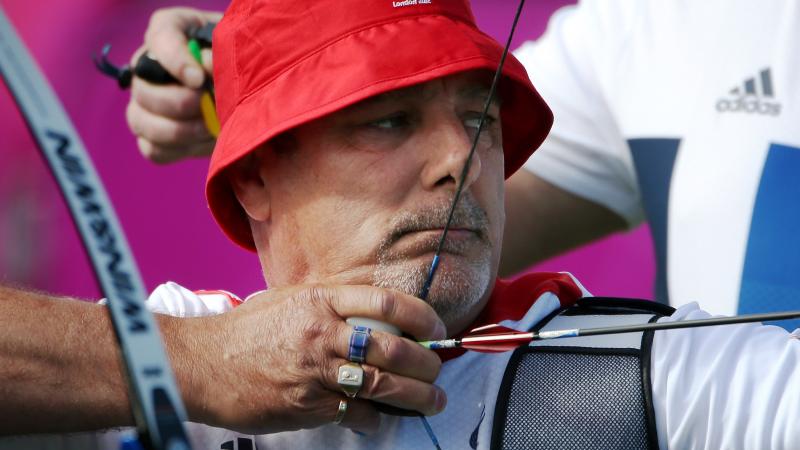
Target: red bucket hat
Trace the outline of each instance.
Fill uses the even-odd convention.
[[[497,70],[503,47],[477,28],[467,0],[234,0],[215,29],[213,38],[215,83],[218,113],[222,127],[211,160],[206,189],[209,206],[216,220],[228,237],[246,249],[255,250],[249,223],[224,174],[226,168],[270,139],[288,130],[379,94],[461,72],[479,69]],[[532,85],[522,64],[509,54],[499,88],[506,178],[514,173],[543,141],[553,123],[552,113]]]

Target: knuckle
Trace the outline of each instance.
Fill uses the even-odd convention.
[[[296,412],[305,413],[309,412],[315,409],[314,407],[320,396],[316,389],[309,385],[297,385],[288,391],[287,401]]]
[[[388,386],[390,377],[389,374],[375,367],[369,366],[364,366],[365,378],[365,382],[361,389],[366,391],[370,397],[380,398],[380,394],[385,392]]]
[[[182,142],[191,135],[193,128],[188,124],[182,122],[170,121],[170,123],[164,127],[163,134],[165,139],[165,143],[177,143]]]
[[[307,371],[321,367],[316,357],[312,353],[308,352],[297,352],[297,358],[296,362],[298,369],[303,371]]]
[[[318,285],[312,285],[307,288],[302,290],[297,294],[302,301],[310,303],[316,303],[322,301],[326,296],[325,290],[322,286]]]
[[[159,26],[166,20],[170,13],[172,8],[159,8],[152,13],[146,31],[145,36],[152,35]]]
[[[141,132],[140,136],[145,138],[153,142],[158,145],[161,145],[175,142],[176,127],[174,123],[158,120],[154,120],[154,116],[151,114],[147,122],[146,126],[141,127]]]
[[[176,115],[182,116],[186,116],[196,111],[199,107],[199,102],[200,94],[193,90],[189,89],[181,89],[180,92],[175,94],[174,99],[174,106]]]
[[[328,311],[333,310],[335,311],[335,303],[337,303],[336,291],[324,285],[312,285],[299,292],[299,300],[303,302],[302,304],[306,305],[306,304],[315,309],[320,310],[320,309]]]
[[[159,8],[152,13],[150,20],[150,24],[160,25],[163,26],[169,24],[177,23],[182,15],[185,15],[187,12],[185,8],[177,7],[165,7]]]
[[[155,141],[170,147],[179,144],[181,148],[185,148],[186,145],[193,140],[201,123],[194,121],[184,121],[168,118],[163,118],[166,120],[153,123],[153,137]]]
[[[372,296],[372,300],[376,310],[380,311],[382,317],[386,319],[391,319],[396,316],[398,308],[398,301],[396,296],[390,291],[381,289],[376,291]]]
[[[387,336],[387,339],[382,339],[380,342],[381,351],[383,352],[387,365],[392,366],[400,366],[407,358],[407,352],[404,343],[399,339]]]
[[[306,321],[301,327],[300,336],[304,343],[316,341],[326,335],[328,331],[326,327],[322,323],[315,321]]]

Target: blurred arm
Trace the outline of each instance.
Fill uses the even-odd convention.
[[[655,332],[651,354],[651,372],[653,399],[660,448],[694,448],[789,449],[800,448],[800,333],[791,334],[777,326],[750,323],[737,325],[704,327]],[[699,309],[695,302],[680,307],[671,317],[663,318],[658,322],[709,318],[710,314]]]
[[[626,221],[622,217],[603,206],[568,192],[553,185],[527,170],[520,170],[506,182],[506,221],[500,270],[500,276],[508,276],[547,258],[627,227]]]
[[[520,171],[507,181],[506,203],[507,207],[506,233],[500,269],[501,275],[508,275],[544,259],[616,231],[634,227],[645,218],[637,180],[626,137],[617,121],[618,86],[614,84],[619,52],[625,49],[628,32],[635,20],[635,9],[611,2],[585,0],[576,5],[566,6],[553,14],[545,34],[537,42],[527,42],[513,53],[526,67],[534,85],[554,112],[555,122],[547,139]]]
[[[119,351],[105,307],[72,299],[55,297],[0,286],[0,399],[0,435],[54,432],[71,432],[134,425]],[[163,335],[173,337],[176,319],[158,316],[158,320]],[[177,350],[177,343],[167,346],[168,352]]]

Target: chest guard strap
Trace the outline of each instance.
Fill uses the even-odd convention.
[[[492,434],[491,449],[572,449],[579,450],[658,449],[650,379],[650,352],[653,334],[646,332],[540,341],[516,350],[510,359],[499,391]],[[575,306],[558,311],[535,327],[534,331],[611,326],[652,322],[673,312],[672,307],[649,301],[595,297],[581,300]]]

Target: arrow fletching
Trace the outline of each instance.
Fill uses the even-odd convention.
[[[472,336],[465,337],[461,339],[461,348],[486,353],[499,353],[513,350],[520,346],[529,344],[534,338],[534,333],[515,331],[499,334],[495,334]]]
[[[469,331],[465,337],[485,336],[494,335],[498,335],[508,333],[520,333],[520,331],[507,327],[496,324],[490,324],[475,328]]]
[[[432,350],[459,348],[486,353],[498,353],[512,350],[522,345],[529,343],[534,337],[534,333],[530,332],[523,332],[496,324],[490,324],[473,329],[465,336],[461,338],[449,339],[438,341],[430,341],[420,342],[421,345]]]

